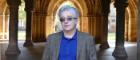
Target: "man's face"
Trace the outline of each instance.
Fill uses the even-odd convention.
[[[77,21],[76,13],[69,11],[63,11],[61,14],[60,19],[63,30],[64,31],[71,31],[75,29],[76,29]]]

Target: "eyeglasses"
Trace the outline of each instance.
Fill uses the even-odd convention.
[[[73,20],[76,20],[78,18],[69,17],[67,18],[60,18],[60,22],[63,22],[67,20],[69,22]]]

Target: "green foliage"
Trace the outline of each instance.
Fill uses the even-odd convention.
[[[19,7],[19,20],[26,21],[26,14],[24,10],[25,6],[25,2],[22,0],[20,1],[22,2],[21,5]]]

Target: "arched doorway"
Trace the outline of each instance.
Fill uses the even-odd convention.
[[[114,5],[114,1],[113,0],[110,4],[110,12],[108,18],[108,38],[107,36],[109,44],[112,48],[112,46],[115,47],[115,43],[116,37],[115,38],[116,32],[116,9]]]

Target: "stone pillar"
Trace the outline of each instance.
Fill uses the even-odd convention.
[[[104,16],[100,17],[102,18],[100,22],[101,26],[101,32],[100,33],[101,37],[100,35],[101,39],[101,43],[100,47],[101,49],[105,49],[109,48],[109,45],[107,40],[109,39],[107,39],[108,35],[108,16]]]
[[[127,57],[127,54],[124,47],[124,40],[125,42],[124,37],[124,33],[125,25],[124,27],[125,23],[125,8],[126,8],[128,4],[127,0],[116,0],[115,3],[116,10],[117,14],[116,21],[116,44],[115,49],[112,55],[115,57]]]
[[[102,39],[101,41],[102,37],[101,33],[102,34],[101,32],[102,30],[101,31],[102,25],[101,24],[102,16],[98,16],[100,15],[96,16],[92,14],[94,13],[90,14],[88,14],[89,24],[89,33],[95,37],[96,43],[101,43]]]
[[[131,37],[127,34],[129,34],[129,20],[131,20],[129,17],[129,13],[126,9],[125,18],[125,38],[123,38],[127,41],[128,41],[128,37]]]
[[[17,42],[18,34],[18,8],[21,2],[20,0],[7,0],[7,1],[9,8],[10,14],[9,27],[9,42],[8,47],[5,53],[6,55],[13,54],[11,55],[16,55],[20,53],[20,51],[18,47],[18,40]]]
[[[3,22],[3,15],[0,15],[0,31],[2,34]]]
[[[89,25],[89,33],[94,36],[96,35],[95,31],[96,23],[95,25],[96,21],[92,15],[90,15],[89,17],[88,15]]]
[[[95,18],[95,28],[93,28],[95,31],[94,30],[95,34],[96,43],[100,43],[100,45],[102,40],[101,39],[101,27],[102,29],[101,24],[102,16],[101,15],[99,16],[95,16],[94,20]],[[93,22],[93,24],[94,24],[94,23]]]
[[[33,18],[32,25],[33,23],[32,28],[32,41],[37,42],[45,42],[46,40],[46,24],[45,26],[46,22],[46,18],[47,14],[48,13],[44,12],[46,10],[42,11],[34,11],[33,14]]]
[[[131,16],[128,21],[128,41],[132,42],[136,42],[136,38],[137,40],[136,36],[137,38],[137,25],[136,27],[137,23],[137,19],[136,21],[137,17],[137,14],[136,16],[137,11],[138,10],[135,10],[136,12],[131,12],[132,15]],[[126,18],[128,18],[127,16]]]
[[[88,22],[89,27],[88,25],[89,31],[89,33],[93,36],[94,36],[96,41],[94,42],[99,43],[100,43],[101,39],[100,38],[100,27],[99,29],[100,24],[97,22],[100,20],[96,20],[96,17],[92,15],[88,15],[88,20],[89,24]],[[97,29],[97,27],[98,27],[98,28]]]
[[[102,23],[100,23],[102,28],[101,29],[101,44],[100,48],[102,49],[106,49],[110,47],[109,46],[107,39],[108,35],[108,17],[110,10],[110,2],[112,1],[108,0],[100,0],[102,1],[101,6],[102,4],[102,17],[99,18],[102,18],[100,22]]]
[[[0,39],[3,39],[3,15],[0,15]]]
[[[31,28],[32,20],[32,16],[33,4],[33,0],[23,0],[25,1],[25,5],[26,17],[26,40],[24,44],[25,48],[27,46],[33,46],[31,34],[32,33]]]
[[[89,27],[88,29],[86,28],[90,26],[88,25],[89,23],[88,17],[86,16],[80,16],[79,20],[79,24],[78,28],[80,31],[89,33]]]
[[[137,4],[138,10],[138,19],[137,17],[138,21],[137,23],[139,24],[137,24],[138,32],[137,39],[138,37],[137,42],[137,60],[140,60],[140,1],[138,0],[138,6]]]

